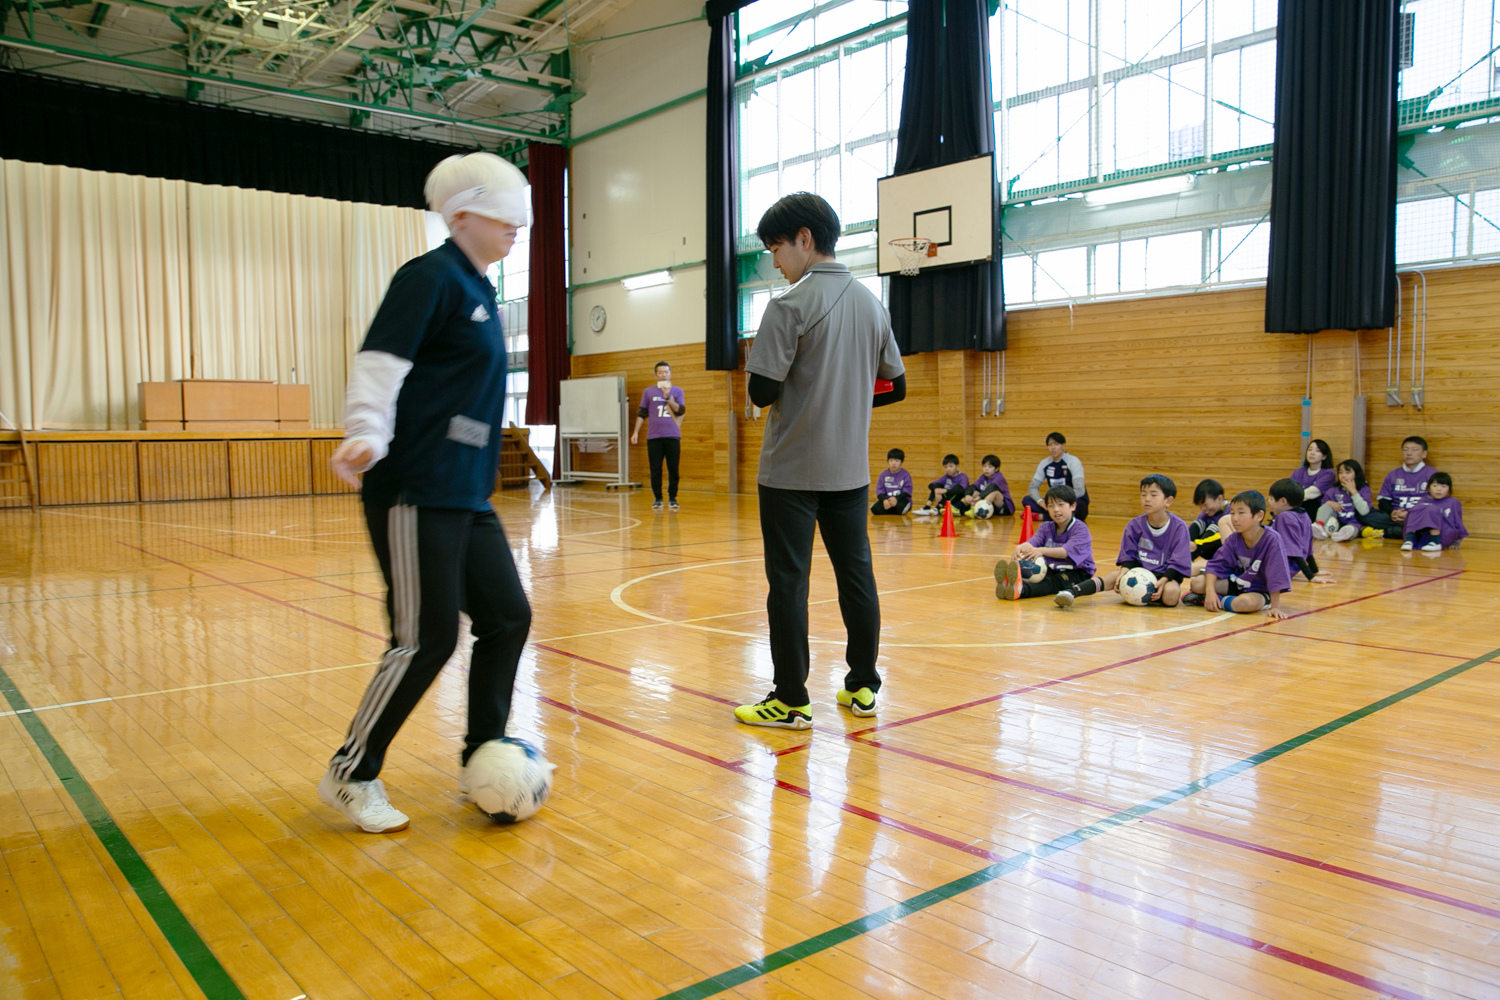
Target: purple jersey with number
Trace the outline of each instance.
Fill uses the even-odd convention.
[[[667,403],[668,395],[680,408],[686,404],[683,389],[675,385],[665,393],[655,384],[645,388],[641,398],[640,408],[646,410],[647,426],[647,439],[671,437],[681,438],[680,428]]]
[[[1284,549],[1288,559],[1296,558],[1307,559],[1312,553],[1312,539],[1311,522],[1306,513],[1298,508],[1292,508],[1276,516],[1272,526],[1282,538]]]
[[[1336,477],[1334,469],[1324,466],[1314,472],[1305,466],[1301,466],[1294,470],[1289,477],[1305,489],[1309,487],[1316,487],[1322,496],[1326,496],[1331,489],[1336,485]]]
[[[1087,525],[1075,517],[1071,519],[1065,529],[1059,529],[1055,522],[1046,520],[1028,541],[1034,548],[1063,548],[1067,554],[1064,558],[1044,557],[1049,570],[1077,569],[1093,575],[1096,568],[1092,551],[1092,538]]]
[[[899,469],[894,472],[887,469],[878,476],[876,487],[876,494],[878,498],[882,498],[904,492],[909,498],[914,493],[913,482],[909,472],[903,469]]]
[[[1253,548],[1247,547],[1243,535],[1237,532],[1231,533],[1207,566],[1206,573],[1231,582],[1231,592],[1253,591],[1267,594],[1289,591],[1291,583],[1290,568],[1282,538],[1273,528],[1264,528],[1261,537]]]
[[[1417,471],[1409,471],[1401,465],[1386,475],[1376,499],[1391,501],[1394,509],[1411,509],[1423,498],[1427,496],[1427,482],[1436,470],[1424,463]]]
[[[1335,485],[1324,494],[1323,503],[1339,503],[1343,509],[1333,513],[1333,520],[1340,524],[1359,524],[1358,514],[1353,502],[1353,497],[1342,485]],[[1369,508],[1374,508],[1374,503],[1368,485],[1359,489],[1358,494]]]
[[[1116,564],[1134,563],[1156,574],[1161,574],[1170,568],[1185,577],[1191,577],[1192,545],[1187,525],[1181,518],[1169,513],[1167,524],[1159,530],[1150,525],[1147,515],[1141,515],[1127,522]]]
[[[967,489],[970,484],[967,474],[960,472],[952,476],[944,475],[928,483],[929,489],[942,491],[946,492],[955,488],[962,489]]]
[[[1440,544],[1445,548],[1450,547],[1468,535],[1462,519],[1462,504],[1457,498],[1450,496],[1439,500],[1428,498],[1419,501],[1411,510],[1404,523],[1403,529],[1407,534],[1425,529],[1437,532]]]

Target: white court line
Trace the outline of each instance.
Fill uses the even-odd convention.
[[[86,700],[33,707],[21,710],[0,712],[0,717],[14,716],[58,709],[125,700],[166,694],[310,675],[376,665],[381,661],[369,661],[358,663],[276,674],[263,675],[163,689],[152,690]]]
[[[627,531],[639,526],[644,522],[640,519],[617,513],[612,514],[558,503],[546,504],[536,504],[534,501],[500,495],[500,499],[525,504],[533,510],[543,510],[547,509],[573,511],[582,515],[597,517],[622,517],[632,523],[619,528],[571,534],[558,534],[558,540],[588,537],[594,535]]]
[[[181,524],[142,519],[131,519],[110,517],[42,508],[42,512],[53,515],[118,522],[135,525],[146,525],[156,527],[169,527],[192,530],[205,530],[226,534],[243,535],[293,541],[300,540],[302,536],[284,536],[269,532],[256,532],[221,528],[204,525]],[[330,544],[363,544],[350,541],[341,541],[329,539],[324,542]]]
[[[1152,630],[1103,636],[1049,640],[979,643],[894,643],[881,639],[881,646],[895,648],[942,648],[961,649],[1029,647],[1101,642],[1146,637],[1194,629],[1235,617],[1232,612],[1223,612],[1218,615],[1183,625]],[[622,593],[634,584],[658,577],[709,567],[762,561],[761,557],[733,560],[676,567],[628,580],[616,587],[609,597],[618,608],[661,625],[681,625],[703,631],[754,639],[765,638],[759,634],[692,624],[706,619],[674,620],[661,617],[634,607],[623,599]],[[882,556],[947,557],[948,553],[873,553]],[[847,640],[823,639],[809,636],[809,643],[846,646]],[[962,557],[994,559],[990,555],[975,553],[957,554]],[[926,586],[944,586],[986,578],[982,577],[964,581],[952,581]],[[886,591],[878,594],[898,593],[903,591]],[[809,604],[832,603],[826,600]],[[927,589],[920,587],[906,590]],[[724,615],[710,617],[730,617]]]

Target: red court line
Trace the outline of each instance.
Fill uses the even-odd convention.
[[[847,733],[845,738],[855,738],[869,733],[912,724],[934,718],[1075,680],[1247,632],[1264,629],[1281,621],[1288,621],[1328,611],[1461,575],[1464,571],[1459,570],[1329,605],[1297,613],[1280,620],[1272,619],[1244,628],[1236,629],[1098,667],[953,706],[889,723]]]
[[[1379,876],[1369,874],[1227,835],[1153,816],[1139,817],[1138,822],[1161,827],[1385,888],[1479,914],[1500,919],[1500,910]],[[908,749],[891,746],[879,741],[859,739],[853,742],[875,749],[893,753],[991,781],[1113,814],[1119,810],[1109,803],[1061,791]]]
[[[532,646],[564,657],[593,665],[614,672],[627,675],[638,674],[635,670],[606,663],[538,642],[532,642]],[[737,706],[740,702],[667,681],[671,689],[727,705]]]
[[[1044,870],[1036,870],[1040,877],[1083,893],[1104,899],[1195,931],[1202,932],[1224,941],[1238,945],[1383,995],[1405,1000],[1425,1000],[1424,996],[1364,975],[1210,923],[1170,911],[1156,905],[1135,900],[1112,891],[1089,885],[1069,876]]]
[[[1309,636],[1300,634],[1267,631],[1265,634],[1269,635],[1313,641],[1347,645],[1365,648],[1402,652],[1417,655],[1437,656],[1461,660],[1466,660],[1471,657],[1428,651],[1335,639],[1331,638]]]
[[[1004,857],[996,853],[844,801],[836,801],[817,796],[810,790],[778,778],[765,778],[748,772],[741,763],[727,761],[646,733],[539,694],[539,701],[662,747],[756,780],[771,781],[779,788],[877,823],[994,863],[1003,861]],[[1234,933],[1186,916],[1145,904],[1140,904],[1079,882],[1074,887],[1107,898],[1112,897],[1127,905],[1183,926],[1204,931],[1224,940],[1250,947],[1286,961],[1349,982],[1385,990],[1395,996],[1417,1000],[1421,998],[1385,985],[1354,972]],[[375,635],[354,625],[314,613],[142,548],[120,542],[147,555],[223,582],[252,594],[320,619],[368,635]],[[1045,877],[1060,879],[1064,877],[1043,873]],[[597,665],[611,667],[598,661],[586,660]],[[610,667],[623,672],[627,668]]]
[[[245,592],[314,618],[355,631],[378,640],[384,644],[389,644],[389,636],[376,634],[353,624],[326,616],[281,599],[253,590],[242,584],[231,581],[185,563],[164,556],[132,544],[121,541],[116,542],[121,545],[139,551],[148,556],[215,580]]]

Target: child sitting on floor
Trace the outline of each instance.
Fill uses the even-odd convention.
[[[1000,472],[1000,459],[992,453],[983,457],[980,477],[968,487],[963,496],[954,503],[954,514],[959,515],[966,514],[971,517],[1007,516],[1014,513],[1014,506],[1006,479]],[[975,509],[981,500],[990,500],[993,510],[988,513]]]
[[[1337,482],[1324,496],[1312,526],[1312,533],[1315,538],[1344,542],[1358,537],[1362,528],[1361,518],[1369,514],[1373,506],[1373,501],[1362,465],[1355,459],[1347,459],[1338,465],[1336,470]]]
[[[1090,579],[1095,571],[1091,536],[1087,525],[1075,516],[1077,498],[1072,487],[1060,485],[1051,488],[1044,499],[1049,520],[1042,523],[1030,539],[1017,546],[1013,558],[1000,560],[994,570],[997,598],[1005,600],[1054,595],[1063,589]]]
[[[876,484],[876,499],[870,510],[873,515],[903,515],[911,511],[914,489],[911,474],[902,468],[904,461],[904,450],[892,447],[887,453],[888,469],[880,474]]]
[[[969,478],[959,470],[959,458],[953,454],[943,456],[943,475],[928,483],[929,494],[925,506],[914,513],[918,515],[932,515],[942,513],[944,502],[956,502],[961,498],[969,486]]]
[[[1277,480],[1270,488],[1267,509],[1272,517],[1271,525],[1281,537],[1292,575],[1300,571],[1310,582],[1320,573],[1312,552],[1312,525],[1303,507],[1305,496],[1302,486],[1291,478]],[[1325,577],[1321,582],[1334,582]]]
[[[1452,479],[1447,473],[1434,472],[1427,482],[1427,497],[1410,510],[1404,525],[1406,533],[1402,547],[1404,551],[1419,549],[1424,552],[1436,552],[1457,546],[1468,533],[1462,519],[1462,504],[1452,493]]]
[[[1169,510],[1176,496],[1175,483],[1164,475],[1148,475],[1140,481],[1140,495],[1143,514],[1131,520],[1126,526],[1115,569],[1101,577],[1097,576],[1059,591],[1054,597],[1055,603],[1064,608],[1071,607],[1077,598],[1114,589],[1126,571],[1132,568],[1144,568],[1158,577],[1159,585],[1150,600],[1169,607],[1178,605],[1182,580],[1191,574],[1192,547],[1187,525]]]
[[[1290,590],[1291,576],[1281,537],[1276,531],[1261,524],[1261,516],[1266,508],[1265,499],[1258,491],[1249,490],[1235,495],[1230,505],[1231,532],[1202,575],[1191,580],[1192,593],[1183,597],[1183,604],[1204,607],[1213,613],[1221,609],[1235,613],[1253,613],[1265,610],[1272,618],[1283,619],[1289,616],[1280,606],[1280,594]]]
[[[1199,514],[1188,526],[1194,558],[1211,559],[1222,543],[1219,521],[1227,506],[1223,487],[1214,479],[1204,479],[1195,486],[1193,501],[1199,508]]]

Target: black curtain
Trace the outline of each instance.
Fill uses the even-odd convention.
[[[423,187],[427,172],[444,157],[471,149],[190,101],[71,82],[30,73],[0,71],[0,104],[6,122],[0,129],[0,158],[384,205],[424,208]]]
[[[561,380],[570,376],[568,323],[567,278],[565,267],[565,175],[569,152],[560,145],[531,143],[528,148],[528,177],[532,190],[533,223],[530,230],[528,325],[529,341],[526,423],[531,424],[557,424],[558,418]]]
[[[1397,287],[1395,264],[1398,0],[1279,0],[1273,175],[1265,328],[1269,332],[1311,333],[1323,329],[1377,329],[1393,325]]]
[[[706,324],[705,369],[727,371],[738,368],[738,305],[735,206],[737,161],[734,87],[736,68],[734,13],[754,0],[710,0],[705,10],[711,33],[708,62],[706,129]]]
[[[911,0],[908,17],[905,81],[894,173],[898,175],[949,164],[996,152],[990,68],[988,0]],[[1004,350],[1006,342],[999,236],[1000,198],[997,184],[994,200],[994,244],[993,260],[890,279],[890,306],[895,337],[903,354],[954,349]]]

